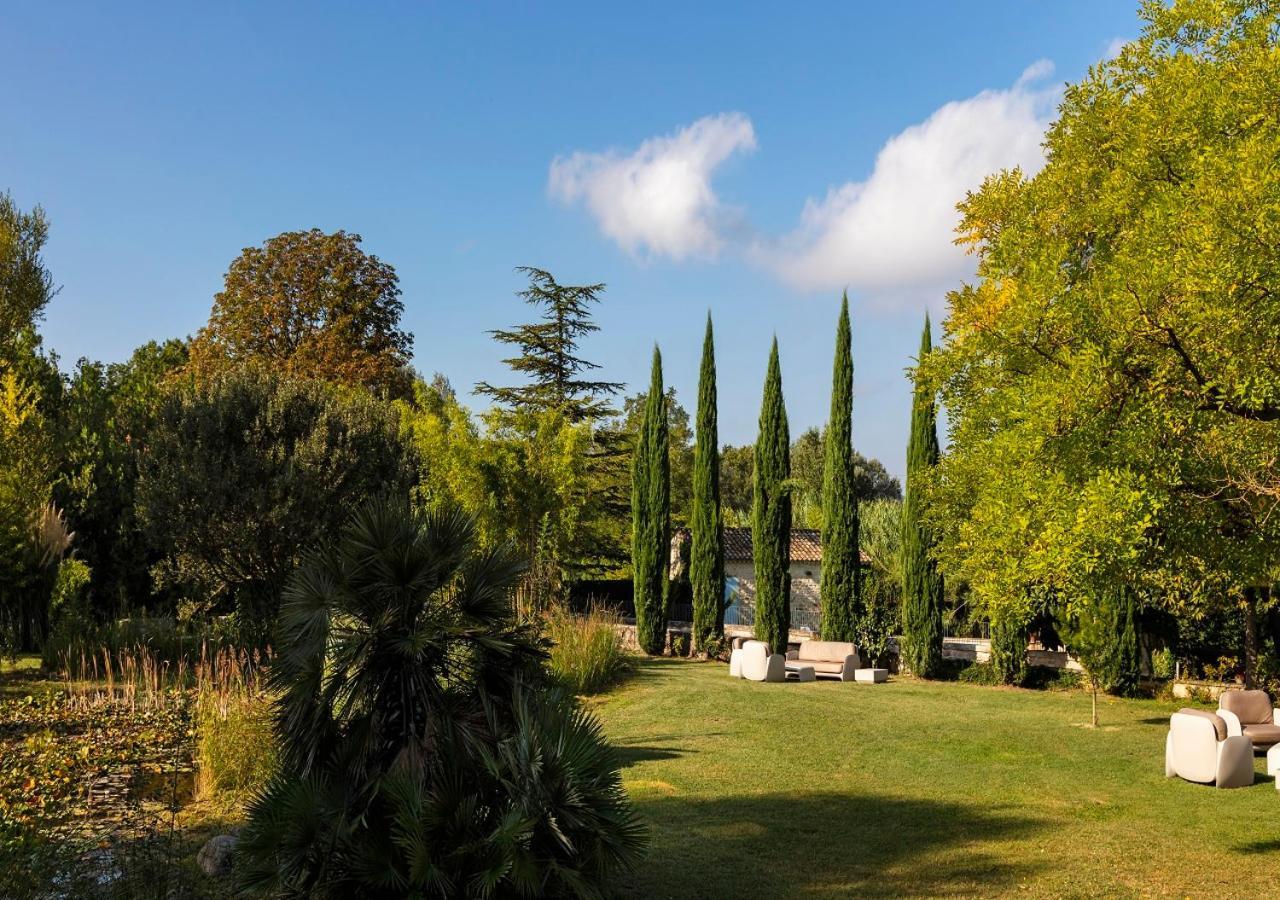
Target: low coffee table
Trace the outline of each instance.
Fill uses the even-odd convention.
[[[814,666],[791,663],[786,663],[786,678],[793,679],[802,682],[812,682],[816,681],[816,675]]]
[[[887,681],[888,670],[881,668],[864,668],[855,670],[854,675],[855,682],[870,683],[882,683]]]
[[[1276,744],[1267,751],[1266,758],[1266,773],[1276,777],[1276,789],[1280,792],[1280,744]]]

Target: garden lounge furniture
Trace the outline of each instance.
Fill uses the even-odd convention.
[[[731,654],[730,674],[739,677],[758,682],[781,682],[785,680],[785,660],[782,655],[771,653],[768,644],[760,641],[748,640]]]
[[[1232,690],[1223,692],[1220,697],[1218,714],[1227,724],[1229,735],[1236,736],[1242,735],[1250,739],[1256,752],[1264,751],[1280,743],[1280,725],[1276,721],[1276,711],[1268,694],[1261,690]]]
[[[858,668],[854,674],[854,681],[861,683],[882,683],[887,681],[888,674],[888,670],[883,668]]]
[[[1280,744],[1276,744],[1266,753],[1266,771],[1268,775],[1275,776],[1275,785],[1277,790],[1280,791]]]
[[[1252,742],[1242,735],[1229,735],[1225,719],[1211,712],[1184,708],[1170,716],[1170,727],[1166,742],[1166,778],[1177,776],[1189,781],[1214,785],[1220,788],[1242,787],[1253,783],[1254,774]]]
[[[816,680],[815,672],[812,666],[797,664],[788,661],[785,666],[785,672],[786,678],[802,682],[812,682]]]
[[[835,679],[843,681],[853,681],[860,664],[858,653],[854,644],[846,642],[804,641],[799,645],[799,649],[787,652],[787,660],[790,665],[812,667],[817,677]]]
[[[750,638],[741,636],[737,636],[732,638],[730,646],[731,647],[730,660],[730,677],[741,678],[741,648]]]

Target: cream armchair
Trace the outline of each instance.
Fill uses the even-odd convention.
[[[767,643],[747,639],[739,648],[732,650],[730,662],[730,675],[760,682],[781,682],[785,680],[785,658],[780,654],[772,654]]]
[[[1244,736],[1250,740],[1255,751],[1264,751],[1280,742],[1280,710],[1274,709],[1268,693],[1260,690],[1226,690],[1220,695],[1218,714],[1225,722],[1230,736]]]
[[[1189,781],[1212,784],[1220,788],[1242,787],[1252,784],[1254,778],[1253,749],[1251,741],[1242,735],[1229,735],[1226,720],[1211,712],[1184,708],[1171,716],[1169,732],[1166,741],[1166,777],[1180,777]]]

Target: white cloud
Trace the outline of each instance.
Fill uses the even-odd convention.
[[[673,134],[647,139],[629,156],[613,151],[602,153],[576,152],[567,157],[558,157],[551,163],[548,188],[551,195],[567,204],[584,203],[604,233],[631,254],[682,258],[715,256],[725,244],[724,234],[735,212],[722,205],[711,187],[711,177],[719,165],[736,152],[753,150],[757,144],[750,119],[736,112],[703,118]]]
[[[954,230],[959,218],[955,205],[989,174],[1018,165],[1029,174],[1043,166],[1042,141],[1058,91],[1035,86],[1052,72],[1052,64],[1042,60],[1026,70],[1012,89],[983,92],[973,97],[944,105],[923,121],[892,137],[880,150],[869,178],[831,188],[825,197],[806,202],[799,227],[781,240],[757,245],[752,252],[753,258],[798,289],[821,290],[845,287],[883,305],[937,295],[973,272],[973,260],[954,244]]]

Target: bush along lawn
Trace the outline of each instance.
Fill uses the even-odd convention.
[[[652,835],[648,862],[621,887],[625,895],[641,897],[799,897],[1021,894],[1027,896],[1131,895],[1158,892],[1181,896],[1263,896],[1273,893],[1280,799],[1260,757],[1252,787],[1226,791],[1164,777],[1163,755],[1169,715],[1180,702],[1100,698],[1100,728],[1089,728],[1090,702],[1086,691],[1036,691],[900,678],[879,686],[830,683],[759,684],[731,679],[724,664],[661,659],[642,662],[631,680],[593,705],[624,762],[624,783]]]

